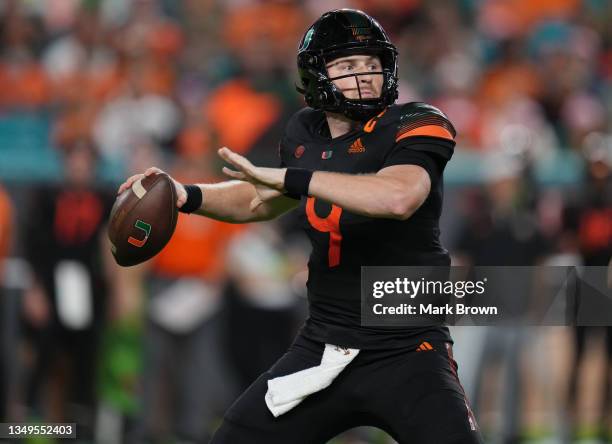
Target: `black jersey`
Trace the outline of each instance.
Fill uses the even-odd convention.
[[[445,115],[435,107],[424,103],[415,102],[389,107],[362,126],[337,138],[331,139],[324,112],[308,108],[303,109],[294,115],[288,124],[279,148],[282,166],[354,174],[375,173],[388,166],[404,164],[420,165],[429,173],[431,180],[431,191],[424,203],[410,218],[404,221],[358,215],[312,197],[302,198],[299,210],[303,225],[312,243],[312,251],[309,262],[308,296],[310,307],[310,316],[303,329],[305,335],[315,340],[355,348],[374,348],[403,346],[426,335],[430,339],[451,340],[445,327],[418,328],[376,327],[361,327],[360,296],[361,266],[409,265],[450,265],[449,253],[439,243],[439,221],[443,198],[443,171],[454,150],[455,130]]]

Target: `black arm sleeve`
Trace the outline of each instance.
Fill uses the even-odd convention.
[[[426,170],[430,177],[432,184],[437,184],[443,173],[446,164],[452,156],[456,142],[440,138],[425,136],[406,138],[398,142],[385,157],[382,168],[395,165],[417,165]]]

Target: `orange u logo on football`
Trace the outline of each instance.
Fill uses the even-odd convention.
[[[131,236],[128,239],[128,243],[136,247],[141,248],[147,241],[151,231],[151,225],[141,220],[137,220],[134,226],[145,233],[144,239],[140,240],[135,238]]]

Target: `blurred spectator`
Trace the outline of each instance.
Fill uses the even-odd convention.
[[[299,272],[303,272],[306,265],[306,258],[302,250],[292,251],[300,246],[282,239],[279,228],[276,224],[262,225],[257,224],[239,235],[233,240],[228,249],[230,284],[226,294],[228,309],[228,321],[225,345],[239,377],[240,390],[244,390],[263,372],[279,358],[291,343],[299,324],[298,307],[294,288],[300,284],[292,285],[292,278]],[[256,335],[245,342],[244,331],[258,331]]]
[[[13,207],[8,195],[1,185],[0,187],[0,320],[5,320],[5,311],[4,288],[3,284],[4,278],[4,259],[8,256],[10,247],[12,242]],[[0,422],[6,417],[8,397],[7,374],[7,360],[3,360],[2,364],[0,364]],[[6,340],[8,336],[5,331],[5,323],[1,323],[4,324],[0,328],[0,356],[7,356],[9,348],[7,347]]]
[[[467,52],[457,51],[438,61],[435,67],[436,82],[440,90],[433,100],[434,105],[444,110],[454,124],[459,138],[458,143],[464,146],[475,148],[480,146],[482,112],[476,101],[475,94],[480,74],[477,65]]]
[[[8,256],[12,241],[12,229],[13,207],[9,196],[4,188],[0,185],[0,264]],[[0,271],[0,277],[3,275]]]
[[[50,97],[50,86],[47,78],[37,59],[44,39],[43,29],[37,17],[28,13],[21,2],[13,0],[6,2],[0,35],[0,108],[20,108],[33,109],[46,105]]]
[[[152,139],[161,146],[168,146],[175,138],[180,127],[181,119],[180,112],[176,104],[166,96],[154,94],[145,94],[140,90],[141,76],[147,74],[141,71],[151,70],[155,68],[145,65],[136,65],[131,67],[130,77],[131,83],[126,88],[126,93],[113,99],[106,104],[97,115],[93,124],[93,132],[94,138],[101,148],[101,153],[108,158],[123,162],[129,157],[130,147],[144,137]]]
[[[117,54],[105,39],[101,24],[96,13],[90,9],[82,8],[77,11],[75,22],[70,30],[51,42],[45,49],[41,57],[42,64],[54,90],[54,100],[60,102],[72,102],[82,100],[87,96],[92,95],[99,98],[103,98],[103,91],[110,89],[107,85],[115,71],[117,63]]]
[[[563,147],[580,148],[586,135],[591,132],[604,130],[606,125],[604,106],[597,92],[602,87],[597,76],[598,56],[602,42],[601,37],[593,29],[568,22],[548,21],[540,24],[534,28],[527,45],[529,52],[539,61],[537,65],[541,79],[545,79],[542,90],[541,101],[547,117],[555,129]]]
[[[565,243],[570,238],[579,251],[584,267],[584,278],[593,283],[600,283],[599,288],[612,288],[612,136],[592,132],[586,139],[584,151],[587,171],[585,181],[575,202],[569,202],[565,215]],[[603,375],[599,392],[603,394],[595,420],[595,427],[601,440],[612,439],[612,327],[599,328],[593,327],[576,327],[574,339],[575,349],[568,393],[568,407],[573,435],[577,437],[587,423],[584,415],[580,415],[579,403],[581,399],[579,387],[584,375],[586,359],[586,350],[589,344],[597,343],[597,338],[603,337],[605,357],[602,370]],[[593,297],[586,286],[582,286],[580,296],[586,298]],[[607,274],[601,272],[607,269]]]
[[[138,399],[141,392],[140,378],[143,368],[143,340],[142,309],[145,291],[143,282],[146,267],[141,265],[127,268],[112,267],[113,277],[111,284],[111,304],[108,308],[109,316],[108,323],[103,333],[99,354],[99,375],[97,388],[100,401],[98,405],[95,428],[95,442],[106,443],[122,442],[123,438],[137,420],[140,410]]]
[[[96,442],[107,443],[123,442],[141,422],[142,377],[144,366],[144,346],[145,327],[143,320],[143,312],[147,297],[146,281],[149,263],[127,268],[116,266],[111,258],[112,279],[110,283],[112,293],[111,304],[108,308],[109,314],[109,324],[103,335],[100,357],[100,406],[96,420]],[[127,175],[142,171],[152,165],[163,165],[161,149],[149,139],[138,139],[131,148],[129,161],[125,167]]]
[[[500,0],[483,2],[482,6],[479,10],[479,26],[488,36],[501,39],[518,35],[526,32],[532,26],[543,20],[553,18],[569,20],[579,7],[580,0],[543,0],[536,2],[528,0]]]
[[[607,266],[612,256],[612,135],[592,132],[585,140],[584,154],[586,161],[586,176],[578,197],[575,202],[569,202],[566,218],[566,227],[576,235],[577,245],[585,266]]]
[[[94,186],[96,154],[90,142],[82,141],[68,150],[64,156],[65,179],[59,186],[45,186],[38,189],[32,195],[26,217],[27,225],[24,231],[24,252],[34,275],[32,286],[24,296],[23,307],[29,342],[34,353],[28,367],[26,402],[29,408],[28,417],[49,421],[76,422],[79,426],[78,436],[85,438],[91,437],[96,399],[95,380],[99,340],[105,321],[108,277],[103,261],[103,250],[107,250],[102,231],[113,197]]]
[[[238,76],[224,83],[214,90],[204,104],[203,111],[220,146],[227,146],[240,153],[247,153],[248,157],[260,164],[276,166],[278,140],[288,119],[300,106],[288,73],[294,70],[295,52],[302,27],[302,21],[297,7],[289,3],[285,4],[252,4],[251,6],[232,9],[226,18],[225,37],[229,47],[236,57]]]
[[[141,413],[137,429],[129,435],[129,442],[157,442],[165,436],[187,443],[207,443],[213,430],[214,420],[224,412],[236,395],[235,378],[228,367],[220,336],[221,332],[222,289],[225,276],[225,248],[238,227],[208,219],[180,214],[176,230],[170,242],[152,263],[147,279],[149,297],[145,307],[146,326],[145,330],[144,371],[142,375]],[[206,179],[207,156],[198,161],[182,162],[172,170],[173,177],[189,183]]]
[[[510,40],[501,43],[498,48],[497,60],[487,69],[480,85],[481,102],[485,105],[495,108],[502,108],[509,102],[518,98],[525,97],[534,99],[539,96],[541,89],[541,81],[536,72],[534,65],[524,58],[522,51],[524,42]]]
[[[485,195],[474,194],[468,210],[466,223],[455,247],[455,260],[459,259],[459,264],[478,266],[535,266],[547,255],[548,246],[539,229],[533,201],[527,190],[530,184],[529,165],[523,158],[506,153],[490,155],[487,165],[487,186]],[[474,393],[471,397],[476,415],[495,409],[492,405],[482,406],[487,400],[502,399],[502,424],[491,425],[483,414],[480,422],[486,435],[487,428],[495,438],[493,442],[508,444],[519,442],[523,424],[521,392],[526,379],[521,368],[521,355],[528,340],[527,331],[518,327],[487,327],[484,332],[484,345],[477,360]],[[511,301],[499,308],[505,313],[512,313],[515,306],[526,306],[534,284],[523,279],[504,281],[499,288],[488,286],[488,291],[512,295]],[[491,368],[501,363],[502,372],[496,378],[503,378],[499,395],[491,398],[490,392],[485,400],[482,391],[491,376]]]
[[[462,262],[472,265],[527,266],[537,264],[547,253],[548,246],[540,230],[534,205],[533,192],[533,185],[523,158],[510,153],[489,155],[486,171],[487,177],[486,194],[476,192],[465,197],[471,197],[465,209],[467,218],[455,249],[458,255],[463,257]]]

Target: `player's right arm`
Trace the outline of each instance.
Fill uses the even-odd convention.
[[[218,220],[231,223],[242,223],[271,220],[291,210],[299,204],[299,200],[289,198],[274,189],[258,189],[251,183],[240,181],[227,181],[214,184],[198,184],[203,194],[203,204],[195,213]]]
[[[271,220],[296,207],[300,201],[287,197],[275,190],[264,188],[257,189],[254,185],[248,182],[237,181],[227,181],[214,184],[196,184],[201,188],[203,196],[201,207],[193,213],[229,223],[244,223]],[[119,187],[118,194],[131,187],[133,183],[145,176],[163,171],[155,167],[147,169],[144,174],[138,174],[130,177]],[[177,207],[182,207],[187,199],[187,194],[183,184],[173,179],[177,192]]]

